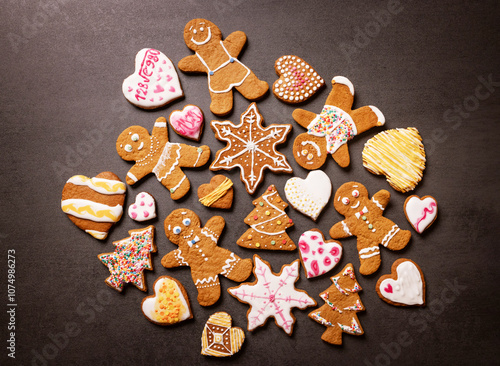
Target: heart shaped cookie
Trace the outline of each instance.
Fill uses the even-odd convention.
[[[245,339],[245,333],[240,327],[231,327],[232,323],[232,318],[227,312],[218,312],[210,316],[210,317],[205,325],[202,336],[202,354],[219,357],[231,356],[239,351]]]
[[[425,196],[421,198],[415,195],[411,195],[405,200],[404,207],[405,214],[407,219],[415,230],[419,233],[421,233],[431,225],[435,220],[437,216],[438,209],[437,202],[434,197],[430,196]]]
[[[404,193],[413,190],[417,185],[421,181],[425,167],[426,158],[421,136],[416,128],[399,128],[384,131],[377,134],[366,142],[362,154],[364,167],[373,174],[386,176],[388,182],[394,189]]]
[[[62,195],[61,207],[71,221],[78,227],[97,239],[102,240],[106,238],[111,227],[120,220],[123,212],[123,204],[125,199],[126,189],[125,185],[113,172],[102,172],[92,179],[82,175],[75,175],[68,180],[63,188]]]
[[[279,99],[284,102],[294,104],[306,101],[325,85],[324,81],[310,65],[298,56],[291,55],[287,55],[279,58],[275,63],[275,70],[279,78],[273,85],[273,94]]]
[[[150,194],[146,192],[142,192],[137,195],[135,201],[128,209],[128,215],[134,220],[139,222],[146,221],[152,219],[156,217],[156,208],[155,201],[154,197]]]
[[[193,317],[190,306],[188,296],[182,284],[177,280],[169,276],[161,276],[155,281],[154,288],[154,294],[143,299],[142,304],[142,311],[147,320],[159,325],[171,325],[189,319]]]
[[[391,274],[380,277],[376,285],[376,291],[381,299],[390,304],[397,306],[421,306],[425,305],[425,283],[423,274],[419,266],[411,260],[402,258],[395,261],[391,268]]]
[[[166,55],[159,51],[151,48],[144,48],[136,54],[135,63],[135,72],[124,80],[122,87],[122,91],[126,99],[132,104],[140,108],[147,109],[154,109],[164,106],[174,100],[178,99],[184,95],[176,70],[172,62]]]
[[[223,175],[217,175],[211,178],[210,183],[201,185],[198,189],[198,197],[200,202],[204,205],[208,207],[216,208],[227,209],[231,208],[233,199],[233,184],[231,180]]]
[[[299,239],[298,243],[300,252],[300,256],[307,278],[317,277],[329,271],[335,267],[340,260],[343,248],[340,242],[333,240],[325,241],[324,237],[321,231],[317,229],[313,229],[303,233]]]
[[[175,132],[179,135],[188,139],[196,141],[200,140],[204,124],[204,116],[202,110],[198,106],[189,104],[184,107],[182,111],[178,110],[174,110],[170,115],[169,122]]]
[[[316,221],[319,215],[330,199],[332,188],[331,182],[328,176],[321,170],[314,170],[309,173],[305,180],[297,177],[292,178],[288,180],[285,186],[285,194],[287,199],[293,208]]]

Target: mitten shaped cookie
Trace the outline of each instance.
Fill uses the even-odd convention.
[[[165,233],[168,239],[180,247],[163,257],[161,262],[164,267],[169,268],[184,266],[190,266],[192,278],[198,291],[198,302],[203,306],[209,306],[213,304],[219,299],[221,290],[218,275],[222,275],[234,281],[239,282],[243,281],[250,276],[253,264],[251,259],[242,259],[229,250],[221,248],[217,244],[220,235],[225,225],[224,219],[219,216],[212,217],[202,229],[199,217],[193,211],[186,209],[176,209],[164,220]]]
[[[237,59],[246,41],[246,33],[239,31],[233,32],[223,40],[221,32],[215,24],[205,19],[194,19],[186,24],[184,31],[184,39],[186,44],[195,54],[183,58],[178,64],[179,69],[184,72],[206,72],[208,79],[208,86],[212,101],[209,109],[215,114],[221,116],[228,114],[232,110],[233,102],[233,86],[247,99],[253,101],[262,97],[269,88],[266,82],[258,79],[256,75],[246,66]]]
[[[379,268],[381,260],[380,258],[379,243],[391,250],[401,250],[407,245],[411,237],[411,232],[407,230],[402,230],[391,220],[383,217],[383,212],[390,199],[390,193],[385,190],[380,190],[370,199],[367,189],[361,184],[356,182],[349,182],[342,185],[337,191],[334,198],[334,207],[341,214],[345,216],[345,220],[335,224],[330,230],[331,237],[335,239],[344,238],[352,236],[357,236],[357,247],[361,265],[359,269],[360,273],[364,275],[368,275],[373,273]]]
[[[129,185],[132,185],[153,171],[157,178],[170,192],[172,199],[176,200],[184,196],[190,190],[190,183],[186,176],[181,169],[181,167],[199,167],[205,164],[208,160],[210,156],[210,148],[204,145],[199,147],[178,143],[172,143],[168,141],[168,133],[166,120],[163,116],[156,120],[151,136],[148,130],[140,126],[132,126],[123,131],[118,138],[116,144],[117,151],[121,158],[127,161],[136,161],[135,165],[131,168],[127,174],[126,181]]]
[[[303,168],[310,170],[318,169],[325,163],[327,155],[331,154],[334,160],[342,167],[348,167],[350,159],[347,142],[357,135],[373,127],[385,125],[385,117],[377,107],[367,106],[352,110],[354,95],[354,85],[346,78],[338,75],[332,79],[332,89],[320,114],[313,113],[302,109],[296,109],[293,113],[294,120],[302,126],[307,128],[308,132],[300,134],[295,140],[293,148],[293,153],[296,160]]]

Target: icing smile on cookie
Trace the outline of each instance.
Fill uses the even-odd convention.
[[[193,36],[191,39],[191,40],[194,44],[198,45],[198,46],[206,44],[211,38],[211,32],[210,27],[206,27],[208,28],[208,33],[206,39],[200,42],[196,41]],[[195,28],[193,31],[193,34],[196,34],[197,32],[197,30]],[[203,32],[204,30],[204,28],[202,27],[200,27],[200,31]]]
[[[356,209],[360,204],[360,201],[357,201],[359,202],[355,205],[351,206],[352,209]]]

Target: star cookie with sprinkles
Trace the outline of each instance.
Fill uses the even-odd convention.
[[[276,151],[276,146],[285,142],[288,134],[291,130],[291,124],[273,124],[265,128],[262,126],[263,118],[254,102],[241,116],[241,124],[235,125],[229,121],[212,121],[211,126],[218,140],[227,142],[227,147],[216,152],[216,157],[211,165],[210,170],[215,171],[223,169],[228,170],[239,167],[241,171],[240,178],[245,185],[248,193],[253,194],[264,177],[264,172],[266,168],[276,172],[292,173],[292,169],[284,155]]]
[[[151,226],[141,229],[130,230],[127,238],[114,242],[115,251],[111,253],[103,253],[98,255],[99,260],[108,267],[111,274],[105,281],[108,286],[120,292],[123,290],[124,284],[131,283],[136,286],[139,290],[146,292],[147,288],[143,272],[145,269],[152,270],[153,266],[150,254],[152,252],[156,252],[156,247],[154,243],[154,226]]]
[[[248,323],[248,330],[252,331],[258,327],[264,325],[269,317],[274,317],[277,325],[285,331],[288,335],[292,334],[295,318],[292,313],[292,308],[296,307],[303,309],[317,304],[315,300],[308,295],[306,291],[295,289],[295,283],[299,277],[299,266],[300,264],[298,259],[290,264],[282,266],[281,272],[277,274],[273,273],[269,263],[261,259],[258,255],[254,255],[254,274],[257,279],[254,283],[244,283],[236,287],[229,288],[228,292],[240,301],[249,304],[250,308],[247,313]]]

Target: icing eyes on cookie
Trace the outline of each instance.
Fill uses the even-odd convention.
[[[125,144],[124,150],[127,152],[131,152],[133,151],[133,147],[129,144],[127,144],[126,146]]]
[[[195,28],[193,31],[193,34],[197,34],[197,30]]]
[[[359,197],[359,191],[357,190],[353,190],[352,195],[352,196],[356,198]]]
[[[188,218],[187,218],[182,221],[185,226],[189,226],[191,222],[192,221]],[[175,228],[174,229],[175,231]]]
[[[173,228],[173,233],[177,235],[180,234],[181,230],[181,227],[177,226]]]
[[[342,203],[345,205],[347,205],[351,202],[350,201],[347,197],[343,197],[342,199]]]
[[[306,156],[308,154],[308,150],[307,149],[303,149],[301,153],[302,153],[303,156]]]
[[[137,142],[139,139],[139,135],[136,133],[132,135],[131,138],[132,141]]]

